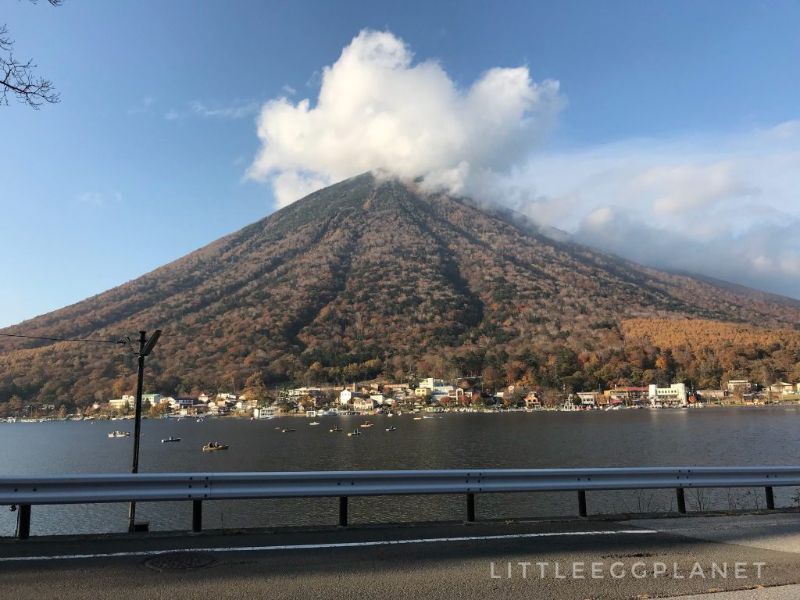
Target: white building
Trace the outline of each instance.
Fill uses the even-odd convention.
[[[353,392],[347,389],[345,389],[339,392],[339,405],[345,405],[349,404],[353,397]]]
[[[358,412],[364,412],[374,410],[375,406],[375,402],[370,398],[356,398],[353,404],[353,409]]]
[[[591,392],[578,392],[577,395],[580,401],[581,405],[586,406],[597,406],[597,399],[600,394],[601,393],[593,391]]]
[[[418,388],[425,388],[433,391],[435,389],[445,385],[443,380],[434,378],[426,378],[419,381]]]
[[[676,383],[666,387],[659,387],[654,384],[649,385],[648,392],[648,396],[651,404],[667,404],[687,406],[687,393],[685,384],[681,383]]]
[[[112,399],[108,401],[109,408],[113,410],[122,410],[134,407],[135,402],[133,401],[131,396],[124,396],[120,399]]]
[[[279,408],[275,406],[266,407],[258,408],[253,409],[253,414],[254,418],[258,419],[262,419],[273,418],[279,414]]]
[[[323,395],[323,392],[321,388],[313,387],[300,387],[302,388],[289,389],[286,393],[288,397],[293,398],[297,398],[305,396],[319,397]]]
[[[148,402],[153,406],[161,403],[162,395],[158,393],[150,393],[148,394],[143,394],[142,399],[144,404]]]

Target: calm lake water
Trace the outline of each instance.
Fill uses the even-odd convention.
[[[496,468],[800,464],[800,407],[761,407],[690,410],[634,410],[609,412],[480,414],[448,414],[415,422],[410,415],[368,418],[376,424],[356,438],[328,431],[337,423],[345,432],[354,429],[365,417],[320,417],[321,426],[309,426],[310,419],[291,417],[260,421],[222,419],[144,420],[139,469],[144,472],[161,472]],[[129,472],[133,438],[108,439],[107,433],[117,428],[133,432],[133,421],[65,422],[0,424],[0,476],[105,472]],[[336,499],[315,499],[206,502],[204,506],[204,527],[239,526],[254,527],[336,523]],[[350,517],[355,523],[461,519],[465,513],[463,496],[351,498]],[[127,505],[33,507],[32,534],[124,531],[126,525]],[[479,518],[572,515],[578,510],[575,493],[526,493],[478,496],[476,504]],[[598,492],[588,494],[590,513],[675,509],[674,493],[666,491]],[[138,518],[149,522],[152,530],[187,529],[191,521],[191,503],[140,503]],[[762,490],[687,492],[688,507],[730,508],[764,506]],[[0,535],[13,535],[16,514],[0,507]],[[776,489],[776,505],[793,505],[796,489]],[[227,452],[202,453],[202,444],[215,440],[232,445]],[[180,443],[162,444],[160,440],[171,435],[182,438]],[[294,427],[297,432],[282,434],[276,427]],[[393,424],[398,431],[384,431]]]

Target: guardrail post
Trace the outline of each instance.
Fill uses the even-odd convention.
[[[682,514],[686,514],[687,513],[685,497],[685,493],[683,488],[676,488],[676,494],[677,500],[678,512]]]
[[[466,511],[466,518],[467,522],[475,522],[476,519],[475,514],[475,493],[467,493],[466,498],[467,502]]]
[[[585,490],[578,490],[579,516],[582,517],[587,517],[587,509],[586,494]]]
[[[348,527],[348,497],[344,496],[339,497],[339,526],[344,527]]]
[[[202,500],[193,500],[192,517],[192,532],[202,532]]]
[[[775,506],[773,488],[772,486],[766,486],[765,489],[766,497],[767,509],[774,510]]]
[[[23,540],[28,539],[30,534],[31,504],[19,504],[17,527],[17,535],[18,539]]]

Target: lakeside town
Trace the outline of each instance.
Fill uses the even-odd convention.
[[[783,382],[762,386],[747,380],[728,380],[721,389],[692,390],[683,383],[673,383],[668,386],[619,386],[601,391],[586,391],[556,394],[512,385],[498,391],[485,391],[476,382],[464,378],[453,384],[436,378],[426,378],[414,383],[371,382],[341,386],[284,388],[268,392],[264,389],[248,390],[240,394],[225,391],[176,397],[153,393],[142,394],[142,409],[144,418],[190,417],[230,417],[262,419],[284,416],[365,415],[431,412],[466,412],[477,413],[551,411],[609,411],[633,409],[680,409],[725,406],[752,406],[800,403],[800,383]],[[8,406],[14,413],[0,416],[0,422],[32,422],[36,421],[133,418],[136,403],[133,394],[97,403],[74,414],[57,413],[54,405],[21,404]]]

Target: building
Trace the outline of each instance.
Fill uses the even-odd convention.
[[[440,379],[432,378],[426,378],[419,381],[418,388],[426,388],[432,390],[445,385],[444,381]]]
[[[651,404],[672,405],[686,406],[688,398],[685,384],[681,383],[676,383],[666,387],[660,387],[652,383],[648,389],[648,396]]]
[[[354,396],[354,392],[348,389],[344,389],[339,392],[339,405],[346,405],[350,403]]]
[[[108,401],[109,407],[112,410],[117,410],[115,411],[130,409],[134,408],[135,402],[132,396],[124,396],[120,399],[113,399]]]
[[[254,418],[259,419],[265,419],[274,417],[279,414],[279,408],[276,406],[270,406],[268,407],[257,408],[253,409],[253,414]]]
[[[143,394],[142,399],[143,405],[149,402],[151,406],[154,406],[161,403],[162,395],[157,393],[150,393],[148,394]]]
[[[619,386],[604,392],[604,396],[608,398],[607,404],[615,405],[620,404],[631,405],[642,402],[648,398],[649,389],[646,387],[624,386]]]
[[[290,398],[297,398],[306,396],[310,396],[314,398],[319,398],[323,396],[323,391],[321,388],[311,387],[302,387],[300,388],[290,389],[286,391],[286,395]]]
[[[356,398],[353,403],[353,409],[358,412],[365,412],[374,410],[375,406],[375,402],[370,398]]]
[[[189,409],[195,406],[196,402],[195,398],[189,397],[179,397],[174,399],[175,404],[174,407],[178,409]]]
[[[582,406],[596,406],[598,403],[598,397],[602,395],[598,392],[593,391],[591,392],[578,392],[577,395],[579,399]]]
[[[722,402],[725,398],[727,396],[727,392],[724,390],[712,389],[704,389],[702,390],[697,390],[697,394],[702,401],[707,402]]]
[[[752,384],[747,380],[729,380],[727,383],[727,391],[731,394],[743,394],[748,393],[752,391]]]
[[[390,383],[386,384],[382,384],[383,393],[388,394],[402,392],[408,392],[410,389],[410,385],[407,383]]]
[[[788,395],[795,393],[795,387],[793,384],[785,382],[779,382],[769,386],[769,392],[773,394]]]
[[[525,404],[527,408],[541,408],[541,402],[538,395],[537,391],[530,391],[525,397]]]

